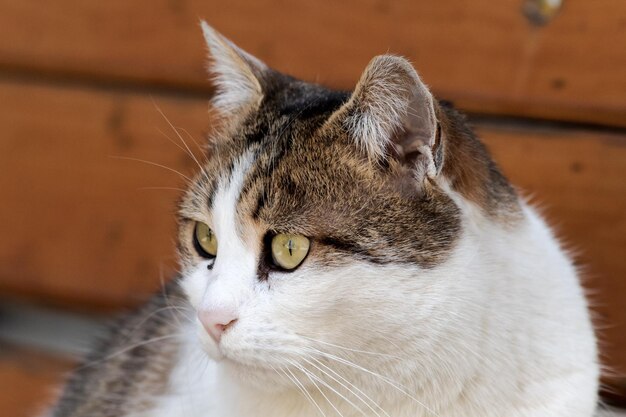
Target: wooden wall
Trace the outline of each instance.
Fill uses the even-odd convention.
[[[392,1],[316,1],[114,0],[110,1],[60,0],[43,4],[33,0],[0,0],[0,196],[0,294],[80,309],[113,309],[138,303],[175,270],[173,213],[182,177],[194,173],[193,161],[179,149],[177,134],[159,112],[163,112],[186,140],[200,142],[210,125],[206,103],[211,91],[204,69],[206,57],[197,19],[202,17],[247,50],[274,67],[295,76],[350,89],[371,57],[388,51],[409,57],[435,92],[472,114],[475,125],[508,176],[542,209],[569,248],[577,254],[598,315],[606,362],[624,376],[626,369],[626,70],[626,3],[615,0],[565,0],[554,18],[543,26],[532,23],[523,13],[524,0]],[[620,377],[609,381],[619,387]]]

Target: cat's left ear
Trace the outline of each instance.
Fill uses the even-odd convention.
[[[434,98],[413,67],[406,59],[391,55],[384,55],[373,58],[363,73],[351,97],[333,117],[335,121],[340,122],[356,142],[371,159],[380,161],[389,158],[395,158],[406,164],[409,164],[418,171],[418,175],[433,178],[440,172],[443,161],[443,151],[437,119]]]
[[[263,90],[262,86],[264,74],[268,71],[268,67],[262,62],[238,47],[219,33],[204,21],[201,21],[202,31],[210,53],[210,61],[209,70],[216,88],[216,92],[212,101],[213,106],[221,113],[230,116],[243,113],[259,105],[263,97]]]

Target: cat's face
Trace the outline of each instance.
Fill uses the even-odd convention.
[[[198,338],[205,350],[243,379],[262,386],[281,386],[303,366],[313,373],[342,368],[358,378],[372,377],[358,367],[374,372],[394,366],[397,374],[414,372],[401,357],[427,348],[436,317],[432,313],[445,304],[451,266],[447,264],[461,231],[458,207],[432,180],[440,169],[435,126],[428,126],[431,109],[406,125],[401,112],[411,113],[411,106],[434,106],[428,92],[397,57],[383,57],[369,66],[352,96],[300,82],[274,72],[204,28],[214,56],[221,96],[216,101],[227,122],[213,140],[208,160],[181,203],[179,244],[183,273],[182,286],[198,316],[196,321]],[[379,103],[386,98],[376,77],[387,77],[386,83],[403,83],[406,90],[394,90],[394,103]],[[280,250],[289,239],[300,252],[293,263],[282,264]],[[387,112],[399,112],[396,128]]]

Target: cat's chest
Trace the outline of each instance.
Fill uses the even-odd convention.
[[[266,397],[252,394],[233,385],[220,373],[219,365],[207,357],[196,344],[185,346],[179,360],[170,376],[167,391],[153,401],[153,408],[144,412],[132,414],[128,417],[254,417],[265,416],[282,417],[293,416],[293,403],[288,407],[282,407],[284,402],[277,398]],[[309,417],[306,413],[298,413],[302,417]]]
[[[293,416],[292,410],[282,409],[280,401],[271,400],[267,401],[260,401],[255,397],[249,397],[240,393],[236,396],[221,382],[215,378],[215,364],[210,364],[204,373],[204,380],[190,385],[179,385],[178,388],[158,398],[152,409],[144,413],[131,415],[134,417],[258,417],[263,416],[284,417]],[[306,413],[300,417],[309,417]]]

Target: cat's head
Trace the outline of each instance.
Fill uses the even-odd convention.
[[[499,211],[491,190],[476,181],[489,182],[491,162],[478,143],[463,151],[476,161],[469,167],[456,167],[465,158],[454,153],[463,146],[450,139],[451,135],[471,135],[456,115],[440,107],[407,60],[390,54],[374,58],[366,68],[353,92],[334,91],[281,74],[244,52],[203,23],[212,58],[211,70],[218,90],[212,106],[222,121],[210,141],[208,160],[187,191],[180,206],[179,247],[183,271],[182,286],[197,316],[196,323],[200,342],[210,354],[243,379],[277,387],[302,366],[314,373],[330,366],[363,378],[371,377],[357,365],[375,373],[391,366],[400,374],[418,371],[401,358],[414,357],[432,341],[432,335],[442,323],[439,311],[448,307],[450,287],[459,274],[459,262],[454,260],[462,234],[463,214],[451,193],[472,201],[486,213]]]

